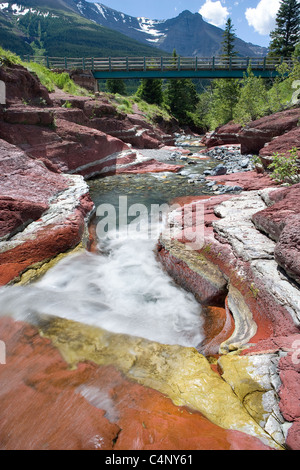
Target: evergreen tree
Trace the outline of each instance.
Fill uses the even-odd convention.
[[[239,98],[240,86],[240,81],[235,79],[220,79],[214,81],[212,89],[211,99],[208,108],[207,120],[209,124],[210,128],[215,128],[219,126],[227,123],[233,119],[234,115],[235,107],[237,103]]]
[[[298,0],[281,0],[280,8],[277,14],[275,30],[271,32],[270,55],[277,56],[290,57],[293,53],[296,45],[299,41],[300,29],[300,4]]]
[[[222,48],[222,56],[225,57],[232,57],[238,54],[235,50],[234,51],[236,36],[235,31],[231,18],[228,18],[223,35]]]
[[[124,81],[121,79],[108,79],[106,82],[106,87],[109,92],[115,94],[117,93],[121,95],[126,95],[126,87]]]
[[[167,86],[164,97],[166,105],[168,106],[172,114],[178,119],[180,123],[185,124],[191,122],[190,114],[195,112],[199,99],[196,89],[191,79],[169,79],[167,82]],[[177,56],[178,58],[175,48],[173,53],[174,63]]]
[[[235,107],[239,98],[240,85],[239,80],[233,79],[220,79],[213,82],[206,119],[211,129],[227,123],[233,119]],[[222,57],[230,59],[229,58],[236,56],[235,45],[236,36],[231,18],[228,18],[223,36],[222,47]]]
[[[139,97],[148,103],[151,104],[161,105],[163,101],[162,80],[158,79],[142,79],[141,84],[136,93],[138,97]]]
[[[241,84],[242,86],[239,98],[234,111],[234,119],[238,122],[242,124],[255,120],[267,114],[269,110],[269,106],[267,90],[264,81],[261,77],[255,77],[249,65],[246,75],[245,73]]]
[[[168,107],[173,115],[183,124],[188,123],[190,120],[189,114],[195,112],[199,99],[194,85],[191,79],[169,79],[167,83],[167,87],[165,93],[165,102]]]

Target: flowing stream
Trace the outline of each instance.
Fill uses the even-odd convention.
[[[140,230],[128,237],[126,226],[120,227],[118,232],[108,231],[106,236],[99,240],[98,251],[94,253],[86,252],[67,257],[53,268],[39,281],[27,286],[6,287],[1,289],[0,304],[0,312],[12,315],[17,319],[25,320],[33,313],[53,315],[100,327],[111,332],[127,334],[166,344],[174,344],[196,347],[203,339],[202,328],[201,307],[191,294],[178,287],[164,271],[156,259],[154,250],[158,239],[148,237],[143,227],[147,227],[145,216],[141,221]],[[89,182],[91,196],[97,208],[105,203],[111,205],[117,216],[120,208],[120,196],[125,197],[129,208],[134,204],[141,204],[148,209],[154,204],[170,203],[176,196],[203,195],[204,187],[200,185],[189,185],[184,171],[182,175],[168,173],[162,174],[118,175]],[[202,172],[209,162],[200,161],[192,166],[186,166],[186,172]],[[159,234],[163,221],[157,220],[155,230]]]

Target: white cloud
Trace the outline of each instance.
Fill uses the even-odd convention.
[[[223,6],[219,0],[215,1],[210,0],[206,0],[205,2],[199,10],[199,12],[203,17],[205,20],[214,25],[219,27],[225,25],[227,19],[229,15],[229,11],[228,11],[227,7]]]
[[[257,8],[247,8],[245,14],[247,20],[249,25],[253,27],[255,31],[262,35],[268,35],[275,28],[277,12],[278,12],[280,4],[280,0],[260,0],[256,7]]]

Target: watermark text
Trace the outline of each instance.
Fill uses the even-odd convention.
[[[5,83],[1,80],[0,81],[0,104],[5,105],[6,103],[6,87]]]
[[[0,341],[0,365],[5,365],[6,363],[6,344],[2,341]]]
[[[294,82],[293,80],[292,87],[294,89],[296,89],[297,90],[293,93],[291,101],[291,104],[296,105],[296,104],[300,104],[300,80],[295,80]]]
[[[295,340],[292,345],[294,352],[292,355],[292,363],[295,365],[299,365],[300,363],[300,338],[299,340]]]
[[[100,240],[107,238],[114,239],[128,238],[129,239],[142,239],[157,240],[162,232],[164,240],[169,240],[176,239],[184,242],[186,249],[193,250],[198,250],[203,247],[204,239],[204,206],[202,203],[188,204],[186,206],[162,204],[152,204],[150,208],[143,204],[136,204],[128,205],[128,200],[127,196],[120,196],[118,208],[111,204],[103,204],[98,207],[96,213],[100,220],[97,224],[97,235]]]

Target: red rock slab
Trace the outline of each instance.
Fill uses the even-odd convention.
[[[54,195],[59,193],[67,188],[68,184],[65,178],[61,175],[55,174],[47,169],[45,165],[30,158],[26,154],[16,147],[0,139],[0,237],[11,235],[15,232],[22,228],[31,221],[39,219],[43,212],[49,208],[49,201]]]
[[[19,200],[15,200],[11,198],[6,197],[2,198],[0,194],[0,239],[8,236],[12,236],[19,230],[20,230],[33,221],[39,219],[43,212],[47,210],[48,206],[46,203],[31,202]]]
[[[89,126],[119,139],[126,143],[130,144],[136,148],[141,149],[150,148],[158,148],[169,142],[174,142],[173,137],[164,133],[158,128],[151,125],[147,122],[139,117],[138,119],[131,117],[133,116],[121,115],[120,114],[116,116],[109,115],[101,117],[95,117],[90,120]]]
[[[88,403],[76,390],[77,386],[89,378],[94,368],[88,365],[80,365],[76,371],[70,371],[58,352],[46,339],[40,337],[36,329],[24,323],[15,323],[11,319],[1,318],[1,339],[6,343],[6,365],[0,365],[0,379],[1,383],[0,398],[0,446],[1,450],[92,450],[97,449],[110,450],[114,440],[120,430],[117,424],[109,422],[105,417],[105,412],[96,408]]]
[[[78,208],[68,217],[62,220],[60,224],[50,225],[45,226],[36,231],[32,239],[27,240],[13,248],[0,253],[0,287],[14,280],[29,268],[37,263],[46,262],[67,251],[77,246],[82,239],[86,224],[85,219],[86,215],[92,210],[93,204],[88,195],[84,195],[78,203]]]
[[[242,126],[240,125],[231,122],[227,124],[218,128],[213,132],[208,134],[202,139],[202,143],[210,149],[222,145],[231,145],[235,144],[238,145],[239,143],[238,135],[242,128]]]
[[[51,108],[47,108],[43,109],[39,108],[21,106],[19,105],[18,107],[14,106],[7,109],[3,115],[4,121],[10,124],[26,124],[30,125],[53,126],[54,124],[54,116],[53,112]]]
[[[12,125],[6,122],[0,120],[0,138],[12,144],[17,146],[24,151],[30,151],[30,155],[38,157],[45,157],[47,154],[47,146],[54,144],[62,143],[62,139],[56,134],[55,130],[49,127],[38,126],[27,124],[16,124]],[[38,148],[35,150],[40,152],[35,155],[34,151],[36,146]]]
[[[3,196],[18,198],[23,200],[32,202],[37,201],[44,202],[48,202],[49,198],[67,188],[68,184],[66,179],[61,175],[54,174],[46,169],[44,165],[28,157],[25,153],[15,146],[11,145],[3,140],[0,140],[0,181],[1,195]]]
[[[90,119],[91,119],[104,116],[114,116],[118,115],[118,112],[115,106],[109,102],[109,101],[102,97],[103,98],[101,98],[97,100],[86,100],[84,104],[84,112],[86,116]]]
[[[276,135],[286,132],[297,125],[299,116],[300,116],[300,111],[299,106],[295,108],[286,110],[271,114],[258,119],[250,123],[249,127],[263,130],[268,129],[272,130]]]
[[[276,245],[274,254],[276,262],[283,268],[286,273],[300,285],[300,213],[296,215],[291,217],[285,222],[285,226],[281,232],[279,240]]]
[[[288,197],[261,211],[253,215],[252,219],[257,228],[270,236],[274,241],[279,241],[283,230],[286,227],[292,229],[295,223],[297,223],[297,217],[300,213],[300,209],[299,205],[300,199],[300,187],[299,190],[294,192]]]
[[[257,332],[251,340],[253,343],[279,335],[284,331],[288,334],[292,334],[298,331],[291,316],[283,306],[276,302],[265,286],[263,280],[258,279],[249,263],[235,256],[230,245],[213,231],[211,224],[216,217],[213,212],[215,206],[232,197],[227,195],[212,197],[204,201],[204,229],[205,241],[203,248],[197,250],[200,256],[217,267],[226,279],[230,279],[230,284],[239,291],[252,314],[254,320],[258,327]],[[179,259],[165,249],[164,245],[158,243],[158,257],[171,276],[185,289],[192,292],[203,304],[214,306],[223,306],[227,292],[227,285],[222,289],[214,289],[212,284],[206,278],[205,271],[201,274],[195,272]],[[256,289],[256,293],[253,293],[253,285]],[[243,271],[243,278],[238,274]]]
[[[200,303],[205,306],[211,305],[220,306],[224,305],[227,292],[225,278],[223,285],[216,284],[208,277],[207,277],[205,272],[200,274],[190,268],[186,262],[178,258],[166,249],[160,241],[157,246],[157,254],[158,258],[170,276],[182,287],[189,292],[192,292]]]
[[[167,398],[155,391],[127,381],[127,392],[124,397],[124,384],[114,388],[114,399],[119,403],[117,407],[119,414],[118,424],[122,430],[115,445],[113,450],[223,450],[269,450],[257,439],[240,432],[225,430],[211,423],[199,413],[194,412],[188,408],[177,407]]]
[[[274,204],[264,210],[259,212],[252,217],[252,219],[257,228],[265,233],[277,242],[275,249],[275,260],[287,273],[291,277],[300,285],[300,193],[300,183],[291,187],[272,192],[270,194],[270,199]]]
[[[0,122],[0,137],[21,148],[30,156],[36,159],[47,159],[48,162],[47,167],[55,166],[56,170],[86,175],[85,167],[92,165],[94,173],[100,171],[105,162],[103,161],[106,157],[129,149],[128,145],[116,138],[99,131],[77,123],[65,119],[57,118],[55,129],[42,126],[31,125],[11,124]]]
[[[286,188],[280,187],[276,190],[270,192],[269,197],[271,203],[273,204],[277,202],[279,202],[285,199],[289,199],[291,197],[295,197],[299,196],[300,184],[300,183],[299,183]]]
[[[52,172],[70,172],[80,174],[86,178],[98,174],[112,175],[118,173],[130,173],[163,172],[168,171],[176,172],[183,167],[158,162],[154,160],[143,162],[137,162],[136,165],[132,165],[136,159],[136,153],[132,152],[126,155],[121,152],[125,150],[130,151],[129,146],[119,139],[85,126],[80,125],[74,122],[78,116],[77,109],[71,110],[67,109],[57,115],[63,117],[56,119],[56,130],[41,126],[15,124],[11,125],[0,121],[0,137],[21,148],[30,156],[43,161]],[[69,119],[66,115],[69,111],[71,115]]]
[[[85,114],[84,110],[79,108],[70,108],[54,107],[56,108],[51,108],[54,116],[58,119],[62,119],[79,124],[80,125],[84,125],[88,127],[90,127],[90,121],[89,117]]]
[[[297,127],[298,122],[300,115],[300,108],[295,108],[273,114],[248,123],[247,125],[243,127],[237,124],[229,123],[216,129],[214,133],[205,138],[204,142],[207,147],[219,146],[226,144],[240,144],[242,153],[257,153],[268,143],[274,138],[292,130]]]
[[[0,450],[171,450],[271,450],[259,440],[241,432],[222,429],[211,423],[199,413],[185,408],[175,406],[170,400],[157,391],[147,388],[127,379],[113,367],[99,367],[91,363],[80,364],[76,370],[70,370],[50,341],[40,336],[35,328],[25,323],[14,321],[8,318],[0,318],[1,339],[6,343],[6,365],[0,365],[0,379],[1,383],[0,396]]]
[[[207,179],[215,181],[219,184],[224,184],[229,186],[233,186],[237,185],[243,188],[244,191],[259,190],[265,188],[278,186],[278,184],[274,181],[266,174],[259,174],[253,170],[249,172],[245,172],[235,173],[227,175],[215,176],[208,176]]]
[[[276,153],[283,154],[289,157],[289,151],[296,148],[300,149],[300,127],[296,127],[290,131],[285,133],[284,134],[274,138],[271,142],[268,143],[260,150],[259,155],[263,157],[271,156]],[[298,154],[300,157],[300,150],[298,150]]]
[[[27,69],[20,65],[11,65],[9,66],[1,66],[0,73],[0,78],[6,85],[6,98],[8,104],[18,103],[22,104],[24,100],[29,103],[41,104],[41,100],[45,101],[49,105],[53,104],[46,89],[35,76],[30,73]]]
[[[286,441],[286,445],[293,450],[300,450],[300,359],[300,333],[297,338],[292,337],[290,352],[285,357],[280,360],[279,367],[282,385],[279,392],[280,402],[279,406],[282,414],[285,419],[292,424],[288,432],[288,435]]]
[[[118,139],[104,133],[100,131],[76,124],[59,118],[56,122],[56,132],[59,137],[65,141],[75,143],[79,148],[80,152],[72,156],[61,155],[61,160],[67,163],[69,170],[75,170],[85,164],[94,161],[99,161],[109,155],[129,149],[128,145]]]
[[[129,166],[126,168],[117,168],[116,173],[119,174],[135,174],[152,173],[169,172],[176,173],[184,167],[180,165],[165,164],[167,163],[160,162],[154,159],[153,159],[142,162],[138,162],[134,165]]]

